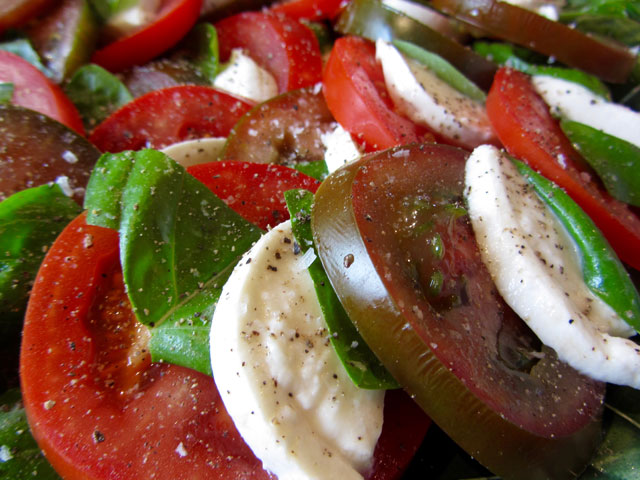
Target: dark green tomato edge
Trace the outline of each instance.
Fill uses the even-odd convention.
[[[318,258],[311,231],[310,216],[315,196],[310,192],[303,190],[290,190],[285,193],[285,198],[290,214],[292,229],[296,242],[302,253],[312,249],[316,257],[312,264],[308,267],[330,336],[331,343],[352,382],[361,389],[395,389],[401,387],[372,352],[355,327],[344,310]]]
[[[378,276],[368,272],[375,272],[364,243],[358,232],[350,199],[351,183],[367,157],[363,157],[360,161],[342,168],[339,175],[330,175],[317,191],[312,218],[312,227],[319,256],[336,292],[349,316],[376,355],[384,361],[386,367],[424,411],[459,445],[473,457],[496,474],[506,478],[522,480],[573,479],[587,466],[601,439],[602,431],[601,419],[595,418],[581,430],[569,436],[544,438],[525,431],[490,409],[481,401],[447,368],[442,364],[412,328],[407,328],[405,320]],[[327,239],[359,239],[348,246],[355,260],[346,272],[340,253],[331,251],[334,246]],[[366,284],[353,285],[346,277],[352,274],[366,279]]]
[[[514,163],[519,171],[529,182],[543,201],[564,227],[578,247],[584,282],[592,292],[610,306],[625,321],[638,332],[640,332],[640,296],[622,263],[617,256],[593,221],[564,191],[522,162],[514,159]]]

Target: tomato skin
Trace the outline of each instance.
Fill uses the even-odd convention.
[[[596,223],[621,259],[636,269],[640,269],[640,218],[626,205],[610,196],[598,182],[597,177],[593,174],[577,151],[572,146],[551,114],[547,105],[535,90],[526,74],[507,68],[503,68],[498,71],[486,101],[487,113],[499,138],[509,153],[525,162],[564,189]]]
[[[176,44],[193,26],[199,18],[202,0],[171,0],[166,2],[155,21],[142,29],[115,41],[96,51],[92,57],[92,62],[97,64],[110,71],[115,72],[123,70],[129,66],[144,64]]]
[[[242,115],[252,108],[253,104],[211,87],[190,85],[183,85],[152,91],[128,103],[112,114],[94,129],[89,138],[102,152],[117,152],[125,150],[137,150],[145,147],[160,148],[179,141],[204,137],[226,137],[233,126]]]
[[[289,214],[283,194],[287,190],[300,188],[315,192],[319,185],[319,181],[291,168],[276,164],[263,164],[235,161],[218,161],[209,163],[194,165],[187,168],[188,172],[203,183],[220,198],[238,213],[264,230],[269,226],[273,227],[289,218]]]
[[[363,143],[366,151],[380,150],[401,144],[415,143],[424,137],[424,131],[414,123],[393,111],[393,106],[386,90],[382,70],[375,60],[375,49],[374,44],[360,37],[348,36],[337,39],[323,72],[323,91],[328,107],[338,122],[358,141]]]
[[[322,59],[318,41],[312,30],[293,18],[266,11],[258,12],[249,11],[228,17],[216,23],[215,27],[218,33],[220,57],[222,61],[226,61],[235,47],[246,50],[250,57],[273,75],[278,86],[279,93],[311,86],[321,81],[322,75]]]
[[[25,408],[35,437],[56,470],[67,479],[104,478],[132,479],[149,478],[185,479],[214,478],[269,478],[236,431],[221,402],[212,378],[180,367],[162,364],[149,364],[147,357],[128,367],[120,345],[135,333],[128,329],[117,336],[128,310],[106,306],[107,315],[99,316],[101,299],[115,287],[107,285],[118,272],[118,236],[116,231],[87,225],[82,214],[66,228],[47,254],[35,283],[25,320],[20,370]],[[99,323],[110,315],[116,319],[116,324],[103,326]],[[112,360],[120,355],[120,362]]]
[[[61,88],[50,80],[38,69],[22,58],[8,51],[0,50],[0,82],[14,83],[13,103],[42,113],[62,123],[80,134],[85,135],[84,127],[78,110]]]

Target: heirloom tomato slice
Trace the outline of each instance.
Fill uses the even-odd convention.
[[[220,399],[213,378],[183,367],[162,363],[152,363],[147,348],[148,330],[136,321],[125,292],[119,262],[118,235],[115,231],[86,224],[84,214],[75,219],[58,238],[47,254],[34,285],[24,325],[20,370],[25,408],[35,438],[56,470],[67,480],[92,478],[96,480],[156,478],[161,480],[236,479],[258,480],[271,478],[238,434]],[[398,479],[420,445],[430,421],[413,401],[401,390],[386,395],[384,427],[375,451],[373,465],[365,478],[379,480]],[[284,167],[275,166],[262,176],[264,181],[275,182]],[[226,192],[236,187],[223,184],[241,182],[237,176],[225,176],[218,181]],[[290,186],[305,187],[305,182],[293,176]]]
[[[425,132],[422,128],[396,112],[386,89],[383,72],[375,57],[375,47],[373,43],[360,37],[346,36],[336,40],[323,73],[323,92],[329,109],[337,121],[359,142],[363,144],[366,151],[380,150],[401,144],[415,143],[424,138]]]
[[[463,448],[497,475],[517,479],[572,478],[585,468],[600,439],[600,419],[605,385],[585,377],[558,360],[553,350],[546,348],[500,297],[481,259],[463,201],[464,167],[468,152],[439,144],[422,144],[392,149],[368,155],[329,176],[317,190],[311,224],[321,260],[344,307],[368,345],[429,416]]]
[[[218,33],[220,57],[221,61],[227,61],[233,49],[243,49],[256,62],[272,74],[276,80],[279,93],[311,86],[321,81],[322,73],[322,58],[317,38],[311,29],[297,20],[284,15],[266,11],[248,11],[225,18],[214,25]]]
[[[487,113],[497,135],[509,153],[520,159],[564,189],[594,221],[621,259],[636,269],[640,269],[640,217],[627,205],[612,197],[604,188],[596,174],[575,149],[551,114],[548,106],[535,90],[528,75],[509,68],[503,68],[498,71],[486,101]]]
[[[94,129],[89,138],[101,151],[114,153],[126,150],[138,150],[145,147],[162,148],[181,141],[207,137],[226,137],[242,115],[252,108],[253,104],[212,87],[191,85],[181,85],[153,91],[135,99],[122,107],[108,117]]]

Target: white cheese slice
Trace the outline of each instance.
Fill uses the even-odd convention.
[[[210,162],[218,160],[223,150],[226,141],[226,137],[213,137],[211,138],[202,138],[174,143],[162,149],[164,153],[180,164],[185,168],[193,165]]]
[[[214,79],[214,86],[220,89],[236,95],[242,97],[252,100],[258,103],[268,100],[278,94],[278,87],[275,78],[266,70],[261,67],[249,56],[240,49],[233,49],[230,59],[226,66]]]
[[[211,360],[214,377],[224,403],[239,432],[266,469],[282,480],[327,479],[360,479],[371,465],[374,449],[381,431],[384,392],[359,389],[349,379],[329,341],[327,331],[304,256],[295,252],[290,222],[287,221],[265,234],[240,261],[224,288],[213,318],[211,332]]]
[[[623,105],[611,102],[579,84],[562,79],[543,75],[534,75],[532,81],[535,89],[550,107],[552,113],[570,120],[582,123],[605,133],[622,139],[635,145],[640,148],[640,113],[633,110]]]
[[[635,332],[610,307],[591,292],[583,281],[575,245],[560,223],[546,206],[504,153],[492,146],[482,146],[475,149],[466,164],[465,181],[465,195],[473,228],[483,259],[501,295],[544,343],[556,351],[559,358],[585,374],[602,381],[640,387],[640,347],[628,338]]]
[[[331,173],[346,164],[356,160],[361,156],[360,148],[353,140],[350,134],[341,125],[336,124],[335,128],[321,135],[321,140],[326,149],[324,157],[329,173]]]
[[[487,115],[484,105],[468,97],[452,87],[423,65],[402,55],[393,45],[379,39],[376,43],[376,57],[382,67],[386,86],[390,96],[398,110],[416,123],[422,125],[460,145],[469,148],[495,141],[495,136]]]

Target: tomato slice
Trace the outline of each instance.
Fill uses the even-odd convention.
[[[144,147],[161,148],[180,141],[205,137],[226,137],[240,117],[253,107],[253,104],[211,87],[190,85],[181,85],[150,92],[128,103],[112,114],[95,128],[89,139],[103,152],[117,152],[125,150],[137,150]]]
[[[375,46],[370,41],[354,36],[346,36],[336,40],[323,73],[323,92],[329,109],[337,121],[358,141],[363,143],[366,151],[380,150],[401,144],[415,143],[425,138],[425,131],[415,124],[394,111],[392,102],[387,92],[382,70],[375,58]]]
[[[540,345],[538,339],[500,298],[482,261],[463,203],[464,167],[468,152],[439,144],[420,144],[371,154],[329,176],[317,190],[311,224],[322,263],[346,311],[371,349],[435,422],[474,457],[496,474],[509,478],[575,478],[575,474],[585,468],[599,441],[601,412],[605,385],[586,378],[558,360],[554,352]]]
[[[0,82],[12,83],[14,87],[12,103],[40,112],[58,121],[82,135],[86,133],[78,110],[61,88],[46,77],[41,71],[19,56],[4,50],[0,50]]]
[[[590,215],[621,259],[636,269],[640,269],[640,218],[625,204],[613,198],[600,184],[598,178],[591,170],[563,133],[557,121],[553,118],[547,105],[535,90],[526,74],[507,68],[502,68],[497,73],[486,103],[488,115],[500,140],[508,151],[560,186]]]
[[[0,123],[2,127],[2,149],[0,149],[0,201],[21,190],[57,181],[69,187],[69,192],[75,201],[82,205],[84,197],[84,191],[94,165],[101,154],[87,139],[47,116],[26,108],[8,104],[0,106]]]
[[[203,0],[165,0],[154,22],[135,32],[111,43],[96,51],[91,61],[111,71],[121,71],[130,66],[144,64],[176,44],[191,28],[198,20]]]
[[[315,192],[319,186],[319,181],[293,169],[282,165],[261,163],[220,161],[188,166],[187,171],[203,183],[227,204],[246,219],[265,230],[269,225],[273,227],[289,218],[289,214],[283,194],[287,190],[300,188]]]
[[[244,478],[254,480],[271,478],[242,440],[225,410],[212,378],[182,367],[151,362],[145,348],[148,332],[136,322],[125,293],[119,266],[118,237],[116,231],[86,225],[84,213],[66,228],[48,252],[33,289],[24,325],[20,370],[25,408],[35,438],[56,470],[66,479],[130,479],[149,478],[181,480]],[[397,478],[406,467],[424,436],[430,421],[405,393],[399,391],[388,394],[385,404],[385,422],[375,453],[373,468],[366,478],[382,480]],[[284,166],[258,165],[258,169],[268,168],[268,181],[281,178]],[[222,190],[231,191],[236,187],[221,184],[238,182],[238,176],[224,176],[219,182]],[[232,168],[242,164],[234,161]],[[293,177],[294,184],[301,177]],[[286,188],[276,183],[275,188]]]
[[[261,163],[275,163],[291,166],[306,162],[310,163],[324,160],[325,148],[321,136],[336,127],[336,123],[327,106],[321,91],[315,88],[305,88],[284,93],[260,104],[245,115],[234,127],[226,142],[222,156],[225,160],[237,160]]]
[[[277,2],[270,7],[271,11],[284,14],[292,18],[316,21],[330,19],[334,19],[346,5],[348,2],[344,0],[286,0]]]
[[[238,48],[246,50],[249,56],[274,76],[280,93],[310,86],[320,82],[322,77],[322,60],[318,41],[311,29],[292,18],[266,11],[257,12],[249,11],[228,17],[216,23],[215,27],[218,32],[220,59],[227,62],[233,49]]]
[[[7,28],[19,27],[44,10],[49,5],[54,2],[51,0],[3,0],[0,4],[0,33],[4,32]]]
[[[559,22],[550,20],[527,9],[498,0],[433,0],[433,6],[475,27],[483,30],[492,36],[523,46],[551,57],[570,66],[593,74],[608,82],[621,83],[628,82],[636,63],[636,55],[629,49],[612,41],[601,41],[594,37],[585,34],[576,29]]]

